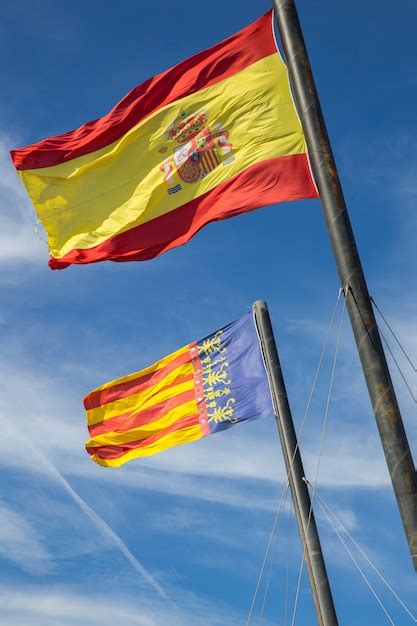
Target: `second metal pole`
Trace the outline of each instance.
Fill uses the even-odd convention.
[[[286,391],[266,301],[258,301],[253,304],[253,309],[271,389],[271,393],[289,482],[307,566],[313,598],[315,604],[319,626],[338,626],[338,622],[328,578],[307,484],[304,480],[305,476],[301,457]]]

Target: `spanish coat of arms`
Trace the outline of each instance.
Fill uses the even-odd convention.
[[[164,134],[167,141],[176,143],[173,154],[166,158],[160,167],[164,175],[164,180],[168,186],[168,194],[176,193],[182,189],[181,183],[176,184],[174,176],[176,172],[182,182],[189,183],[194,183],[202,179],[219,165],[227,165],[235,159],[232,150],[233,146],[229,141],[229,131],[222,129],[221,124],[216,124],[212,130],[208,124],[208,115],[206,110],[187,115],[183,110],[166,130]],[[160,148],[161,153],[166,152],[167,147]]]

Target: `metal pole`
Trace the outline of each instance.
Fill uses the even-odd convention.
[[[324,214],[341,282],[346,294],[346,303],[386,459],[414,566],[417,572],[417,481],[416,472],[377,326],[341,186],[323,117],[298,17],[294,0],[272,0],[279,31],[285,54],[294,97],[306,138],[312,170],[318,187]]]
[[[315,604],[319,626],[337,626],[338,622],[328,579],[324,560],[307,484],[304,479],[304,471],[282,373],[266,301],[256,301],[253,306],[254,314],[271,389],[271,393],[286,467],[301,539],[304,550],[313,598]]]

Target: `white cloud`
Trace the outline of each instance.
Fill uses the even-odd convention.
[[[41,261],[46,262],[48,257],[47,246],[35,233],[35,224],[36,216],[33,208],[12,164],[9,152],[15,143],[9,137],[0,131],[0,263],[4,264],[11,261],[16,262],[20,261],[34,263]]]
[[[232,626],[243,621],[242,617],[218,603],[211,605],[200,600],[192,595],[182,594],[183,605],[181,610],[173,610],[172,606],[168,603],[134,593],[134,597],[118,597],[108,593],[82,593],[70,589],[54,588],[48,590],[32,587],[15,589],[3,587],[0,591],[0,614],[7,617],[7,626],[80,626],[114,626],[114,624],[130,624],[140,626],[160,626],[164,624],[175,626]]]
[[[162,597],[166,599],[168,598],[164,590],[137,558],[129,549],[122,539],[114,531],[78,494],[61,474],[40,451],[34,450],[34,456],[37,456],[46,468],[51,478],[57,481],[80,509],[90,520],[96,527],[121,553],[127,560],[136,572]]]
[[[333,507],[333,513],[336,517],[343,525],[346,530],[351,533],[354,531],[358,530],[359,526],[357,517],[353,510],[343,507]]]
[[[165,591],[130,550],[124,542],[114,530],[84,501],[42,451],[40,442],[38,438],[41,433],[37,433],[35,445],[22,429],[14,429],[11,420],[3,414],[3,428],[6,434],[6,445],[11,445],[6,433],[11,433],[11,437],[14,442],[12,449],[19,449],[21,456],[17,460],[19,468],[25,463],[26,469],[37,470],[45,473],[48,477],[57,482],[75,503],[85,516],[86,515],[103,536],[119,550],[138,574],[159,594],[163,597],[167,597]],[[22,534],[19,529],[22,525],[16,527],[18,531],[16,544],[19,556],[22,550],[18,547],[23,543],[23,551],[26,546],[22,539]],[[13,558],[14,550],[13,545],[6,554]],[[6,530],[13,527],[5,520]],[[6,531],[6,546],[9,542],[9,537]],[[0,555],[2,551],[1,537],[0,539]],[[10,516],[15,515],[14,511],[10,511]],[[39,549],[37,553],[39,561]],[[13,464],[17,463],[15,458]]]
[[[44,574],[50,571],[53,567],[53,557],[48,552],[44,546],[44,539],[25,517],[5,504],[0,502],[0,557],[13,562],[23,570],[29,573],[36,575]]]

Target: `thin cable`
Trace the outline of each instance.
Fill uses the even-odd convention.
[[[290,568],[291,546],[292,516],[293,508],[292,501],[291,506],[289,518],[288,544],[287,558],[286,579],[285,599],[284,620],[284,626],[287,626],[288,621],[288,607],[289,585],[289,572]]]
[[[317,490],[316,493],[316,498],[321,501],[322,506],[324,506],[328,512],[342,529],[354,545],[362,555],[391,593],[402,607],[415,623],[417,623],[417,619],[401,599],[389,583],[375,565],[360,545],[349,532],[333,511],[327,504]]]
[[[417,372],[417,369],[408,354],[390,325],[380,309],[376,303],[372,295],[370,298],[371,302],[375,307],[387,327],[407,360],[414,371]]]
[[[324,441],[327,425],[331,399],[333,389],[337,360],[338,356],[346,306],[346,300],[344,300],[340,318],[335,350],[332,367],[324,416],[319,448],[318,458],[315,473],[308,520],[303,543],[303,547],[296,592],[292,619],[291,626],[294,626],[298,604],[299,595],[301,584],[301,580],[305,557],[308,532],[311,520],[315,493],[322,456]]]
[[[331,317],[322,350],[316,370],[313,382],[307,403],[301,423],[299,431],[297,434],[297,441],[292,458],[289,465],[289,471],[291,470],[297,452],[299,448],[300,440],[306,423],[311,402],[313,397],[321,367],[327,348],[329,338],[333,329],[334,321],[341,295],[343,290],[339,289],[335,305],[332,312]],[[274,410],[278,413],[278,409],[274,406]],[[265,365],[268,378],[269,375]]]
[[[259,618],[258,626],[262,626],[261,625],[263,621],[264,611],[269,590],[270,583],[272,572],[273,565],[275,561],[276,550],[278,545],[278,534],[275,535],[275,540],[271,555],[268,575],[267,580],[265,587],[263,600]],[[288,491],[287,489],[284,505],[284,507],[287,500]]]
[[[333,309],[331,317],[325,339],[320,357],[307,403],[301,423],[301,424],[297,438],[297,443],[292,460],[291,466],[293,462],[298,448],[307,418],[310,406],[314,393],[324,357],[327,350],[327,347],[330,336],[333,329],[334,321],[340,299],[342,293],[342,289],[339,289],[338,294],[335,305]]]
[[[405,376],[390,347],[388,342],[379,325],[377,325],[382,338],[397,368],[410,395],[414,402],[415,403],[417,404],[417,400],[413,393],[412,389],[407,381]]]
[[[263,561],[260,569],[254,594],[246,623],[246,626],[250,624],[258,593],[261,581],[268,556],[272,540],[275,534],[275,530],[279,525],[281,518],[284,506],[289,485],[288,480],[284,487],[284,488],[271,531],[267,545]]]
[[[346,307],[346,303],[344,299],[337,337],[334,359],[333,360],[331,375],[328,392],[321,436],[318,459],[316,469],[313,488],[310,511],[310,518],[311,516],[313,502],[317,483],[324,445],[324,440],[327,426],[331,400],[333,391],[336,368],[340,345],[341,336],[343,327],[344,317]]]
[[[366,575],[363,571],[352,553],[341,535],[330,517],[327,513],[325,509],[322,505],[319,499],[317,499],[319,505],[322,511],[332,527],[334,531],[345,548],[351,559],[357,568],[372,593],[385,614],[392,626],[396,626],[395,622],[392,619],[379,597]]]

